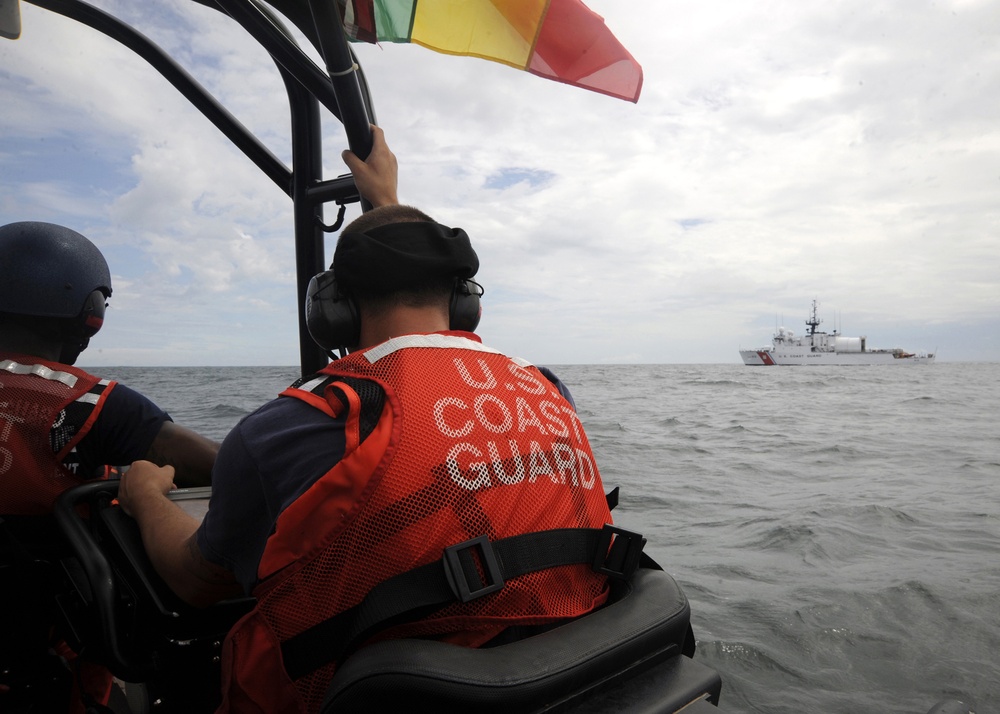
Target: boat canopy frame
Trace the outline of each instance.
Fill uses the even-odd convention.
[[[320,370],[329,360],[326,352],[313,342],[306,326],[303,307],[310,278],[326,269],[324,233],[337,229],[324,224],[324,204],[332,202],[342,205],[361,201],[363,211],[371,207],[359,194],[351,173],[324,180],[322,173],[322,131],[320,107],[327,109],[345,128],[349,149],[362,158],[368,157],[371,147],[371,125],[376,119],[365,75],[348,43],[335,0],[229,0],[190,0],[218,11],[240,24],[274,61],[286,89],[290,116],[291,166],[287,166],[203,86],[157,44],[121,19],[82,0],[23,0],[28,3],[70,18],[101,32],[138,55],[174,87],[292,200],[293,209],[300,365],[303,376]],[[326,65],[322,69],[303,51],[280,15],[293,24],[309,40]],[[13,10],[19,27],[18,0],[0,0],[5,14]]]

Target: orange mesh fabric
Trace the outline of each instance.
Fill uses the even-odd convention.
[[[374,586],[389,577],[440,558],[445,547],[485,534],[491,541],[523,533],[569,527],[598,528],[611,521],[602,486],[587,439],[572,407],[534,367],[516,362],[467,338],[449,334],[403,337],[333,363],[324,371],[339,378],[325,392],[332,404],[360,403],[359,444],[339,463],[281,516],[265,554],[298,550],[305,555],[260,587],[257,626],[266,625],[280,642],[361,601]],[[502,590],[465,604],[455,603],[425,619],[381,633],[379,637],[433,636],[467,646],[480,646],[511,625],[540,624],[584,614],[606,599],[606,579],[586,566],[564,566],[509,579]],[[334,511],[322,497],[324,479],[343,479],[346,472],[364,479],[352,512]],[[317,711],[333,672],[332,664],[294,682],[307,711]],[[284,543],[294,534],[309,534],[307,543]],[[252,680],[247,671],[237,679]]]
[[[86,434],[98,413],[99,392],[103,392],[107,383],[78,369],[29,357],[0,360],[0,514],[36,515],[50,512],[55,500],[63,491],[81,482],[61,464],[62,457]],[[82,427],[72,426],[81,420],[67,419],[66,410],[76,407],[89,413]]]

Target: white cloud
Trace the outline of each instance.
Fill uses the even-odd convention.
[[[356,47],[373,93],[379,121],[401,163],[401,198],[469,231],[482,257],[487,306],[481,331],[489,342],[540,362],[737,361],[736,348],[765,342],[777,313],[798,329],[813,296],[875,342],[892,330],[910,349],[933,348],[943,335],[992,324],[1000,297],[998,228],[1000,77],[1000,14],[992,2],[958,1],[916,6],[905,0],[801,3],[784,0],[752,4],[724,0],[634,4],[595,0],[590,3],[644,67],[644,91],[637,105],[574,89],[478,59],[442,56],[415,46]],[[0,190],[0,221],[40,218],[63,221],[90,234],[112,258],[116,287],[109,327],[94,341],[101,363],[295,363],[297,359],[290,200],[154,72],[105,37],[26,4],[22,40],[0,43]],[[140,4],[104,0],[97,5],[122,12],[170,51],[284,162],[290,154],[283,88],[272,63],[241,29],[208,8],[179,0]],[[345,172],[338,154],[346,142],[336,121],[325,121],[326,177]],[[953,359],[996,359],[987,337],[968,344]]]

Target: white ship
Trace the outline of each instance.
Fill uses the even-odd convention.
[[[885,349],[869,348],[866,337],[844,337],[835,329],[831,334],[816,330],[821,323],[817,316],[817,302],[813,300],[811,318],[805,321],[809,331],[805,336],[796,336],[793,331],[779,327],[773,337],[771,347],[739,351],[745,365],[781,366],[792,365],[880,365],[921,364],[932,363],[936,357],[934,353],[922,352],[912,353],[899,348]]]

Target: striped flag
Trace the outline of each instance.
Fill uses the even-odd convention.
[[[347,36],[353,41],[414,43],[442,53],[477,57],[506,64],[549,79],[634,102],[638,100],[642,82],[642,68],[605,25],[603,19],[578,0],[339,0]]]

